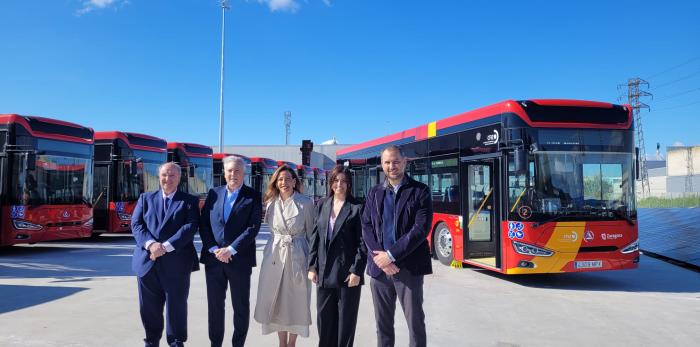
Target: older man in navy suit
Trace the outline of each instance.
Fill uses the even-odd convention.
[[[132,216],[131,227],[136,243],[131,267],[138,277],[139,300],[141,320],[146,333],[145,346],[158,346],[164,328],[163,309],[167,305],[167,320],[166,338],[169,346],[183,346],[187,338],[187,301],[189,290],[191,272],[199,269],[193,238],[198,229],[199,214],[197,198],[186,193],[177,191],[181,169],[176,163],[164,163],[159,169],[160,191],[142,193]]]
[[[232,347],[244,346],[249,324],[250,308],[250,288],[252,268],[256,265],[256,247],[255,240],[260,228],[262,208],[260,193],[243,184],[246,164],[240,157],[228,156],[222,160],[226,185],[214,188],[209,191],[201,216],[200,233],[203,244],[200,261],[205,265],[205,271],[207,287],[209,336],[212,346],[222,346],[224,335],[225,311],[225,299],[227,287],[231,287],[231,299],[234,313],[233,318],[234,330],[232,340]]]

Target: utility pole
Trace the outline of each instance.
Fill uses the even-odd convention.
[[[642,122],[641,111],[642,108],[650,109],[648,105],[640,101],[640,97],[653,97],[652,94],[640,88],[642,86],[646,86],[647,90],[649,87],[649,83],[641,78],[630,78],[626,85],[619,85],[618,88],[627,87],[627,100],[632,110],[636,131],[636,143],[639,150],[640,176],[641,174],[641,197],[648,197],[650,194],[650,188],[646,160],[646,154]]]
[[[221,34],[221,59],[220,82],[220,101],[219,124],[219,152],[223,153],[224,133],[224,102],[223,98],[224,94],[224,60],[225,26],[225,11],[230,8],[227,0],[221,0],[222,17]]]
[[[291,112],[287,110],[284,114],[285,135],[285,144],[288,145],[289,143],[289,138],[291,134]]]

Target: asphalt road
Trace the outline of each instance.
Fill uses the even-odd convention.
[[[425,278],[425,306],[429,346],[653,346],[696,346],[700,338],[700,274],[643,255],[638,270],[575,274],[506,276],[472,268],[453,269],[434,262],[434,274]],[[0,346],[140,346],[143,334],[138,311],[136,280],[129,270],[133,241],[130,235],[106,235],[95,239],[55,242],[0,249]],[[206,293],[203,270],[193,274],[189,302],[189,346],[207,346]],[[371,295],[367,287],[363,291],[355,346],[376,346]],[[260,325],[251,319],[248,346],[276,346],[276,335],[262,335]],[[408,345],[407,328],[398,308],[396,322],[397,346]],[[317,346],[316,328],[313,324],[311,337],[298,340],[298,346]],[[251,310],[255,303],[258,273],[256,268],[253,273]],[[258,241],[260,250],[270,235],[262,232]],[[227,315],[227,341],[231,334],[231,311]],[[311,307],[315,313],[314,292]]]

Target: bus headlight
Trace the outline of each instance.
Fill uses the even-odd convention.
[[[88,219],[84,224],[84,226],[89,226],[90,228],[93,224],[93,219],[92,217]]]
[[[626,246],[621,250],[621,253],[626,254],[628,254],[639,250],[639,241],[638,239]]]
[[[554,253],[553,251],[543,248],[524,243],[516,241],[512,241],[513,247],[517,253],[524,255],[537,256],[541,256],[548,257],[553,255]]]
[[[118,218],[123,221],[127,221],[131,220],[131,214],[122,213],[118,213]]]
[[[43,229],[43,226],[41,225],[28,222],[27,221],[14,219],[13,221],[13,225],[15,229],[22,230],[39,230]]]

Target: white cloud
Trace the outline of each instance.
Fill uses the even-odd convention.
[[[263,4],[267,5],[272,12],[285,12],[296,13],[300,8],[299,0],[257,0],[257,2]],[[331,0],[321,0],[325,5],[331,7]]]
[[[80,16],[91,12],[96,10],[110,8],[117,8],[125,5],[130,2],[127,0],[83,0],[82,8],[76,11],[76,15]]]
[[[280,11],[281,12],[289,12],[294,13],[298,10],[300,6],[296,0],[258,0],[259,3],[265,4],[269,7],[272,12]]]

